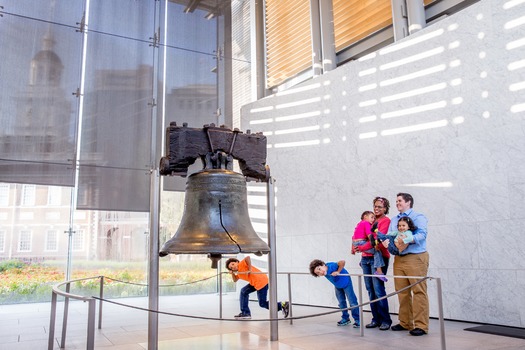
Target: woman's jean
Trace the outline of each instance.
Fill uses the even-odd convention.
[[[351,307],[359,305],[358,304],[357,298],[354,292],[352,282],[350,278],[349,284],[344,288],[335,288],[335,294],[337,299],[339,303],[339,308],[342,309],[342,318],[349,321],[349,314],[347,309],[346,311],[347,305],[347,298]],[[351,309],[351,313],[354,320],[358,325],[360,323],[359,312],[359,308],[355,307],[356,308]]]
[[[387,297],[385,299],[371,303],[370,306],[372,314],[372,321],[380,325],[384,324],[391,325],[392,321],[389,312],[389,307]],[[378,278],[372,277],[364,277],[365,284],[369,297],[370,301],[386,296],[386,292],[384,282]],[[360,264],[364,274],[373,275],[375,270],[374,265],[374,257],[362,257]],[[385,264],[382,268],[383,274],[387,274],[389,259],[384,257],[383,257]]]

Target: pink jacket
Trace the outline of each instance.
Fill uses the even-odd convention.
[[[388,232],[388,228],[391,220],[387,216],[383,216],[378,222],[378,231],[386,234]],[[367,253],[363,252],[372,248],[371,242],[368,242],[364,244],[357,247],[361,251],[363,257],[370,257],[374,255]],[[390,254],[387,249],[381,243],[379,246],[383,257],[390,258]],[[370,232],[371,225],[366,221],[369,227],[368,232]],[[364,221],[361,221],[356,228],[357,231],[358,226]],[[377,237],[374,232],[374,238],[378,238]],[[354,231],[354,236],[356,234]],[[359,239],[358,237],[354,239]]]

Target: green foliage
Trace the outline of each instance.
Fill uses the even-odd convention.
[[[17,269],[22,269],[25,265],[26,264],[22,261],[16,260],[7,260],[5,261],[0,261],[0,272],[4,272],[8,270]]]
[[[104,276],[103,298],[143,297],[148,295],[146,263],[141,262],[83,261],[74,264],[72,279],[82,279],[71,284],[70,293],[85,296],[99,296],[100,290],[100,280],[97,276]],[[28,264],[14,260],[12,261],[5,261],[0,264],[0,304],[24,303],[29,302],[42,302],[50,300],[53,286],[64,281],[63,264],[54,263],[36,264]],[[218,292],[218,270],[211,269],[209,259],[174,262],[161,259],[159,273],[159,295],[183,295],[213,293]],[[235,284],[223,275],[223,292],[235,291]],[[65,291],[65,287],[60,288]]]

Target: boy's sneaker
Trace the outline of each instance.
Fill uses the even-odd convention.
[[[289,306],[290,308],[289,302],[281,302],[282,311],[283,311],[284,318],[287,318],[289,314]]]
[[[235,319],[251,319],[251,315],[250,314],[242,313],[242,312],[239,314],[234,316]]]
[[[384,282],[387,282],[388,280],[383,274],[379,273],[376,271],[375,270],[374,275],[377,275],[380,280]]]
[[[360,323],[359,322],[355,322],[353,325],[353,328],[360,328]]]
[[[337,322],[337,326],[346,326],[352,323],[351,322],[349,319],[341,319],[341,320]]]

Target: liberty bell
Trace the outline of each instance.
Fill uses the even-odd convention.
[[[224,127],[216,128],[213,124],[202,129],[188,128],[185,123],[181,128],[173,122],[167,130],[167,139],[169,154],[161,159],[160,171],[161,175],[173,175],[186,176],[188,167],[198,156],[202,161],[205,168],[188,176],[186,184],[184,210],[180,225],[173,237],[164,244],[160,250],[159,255],[164,257],[168,254],[208,254],[214,267],[223,254],[252,253],[260,255],[270,252],[269,247],[257,234],[253,228],[249,217],[247,200],[246,177],[261,181],[269,179],[268,170],[265,165],[266,151],[266,138],[261,134],[243,134],[237,130],[233,131]],[[237,159],[243,174],[232,171],[233,159]]]

